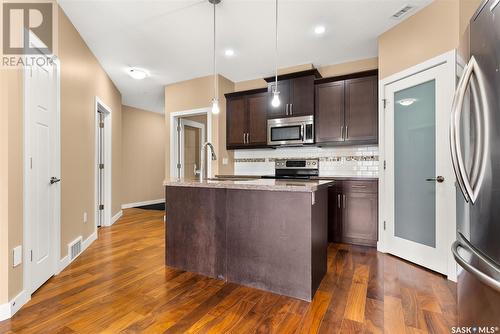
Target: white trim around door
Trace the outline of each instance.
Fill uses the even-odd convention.
[[[181,164],[180,173],[181,176],[185,175],[185,168],[184,164],[185,154],[185,127],[188,126],[194,128],[200,129],[201,133],[200,140],[200,149],[206,140],[205,128],[204,124],[197,122],[185,119],[180,119],[180,144],[178,147],[180,150],[180,156],[178,162]],[[200,167],[195,165],[195,172],[194,170],[195,175],[199,175]],[[200,153],[200,161],[202,160]],[[198,174],[195,173],[198,172]]]
[[[456,281],[456,271],[457,267],[451,252],[451,244],[455,239],[456,229],[455,176],[453,172],[449,150],[448,127],[452,101],[456,80],[456,52],[453,50],[381,80],[379,84],[379,147],[382,169],[379,176],[379,241],[377,245],[378,251],[390,253],[443,273],[451,280]],[[399,239],[394,236],[394,166],[388,166],[393,163],[393,142],[388,141],[393,140],[394,126],[393,120],[386,117],[394,117],[392,112],[395,105],[389,106],[392,98],[388,94],[392,94],[398,86],[405,87],[405,83],[411,86],[425,81],[434,77],[436,81],[436,170],[437,174],[444,176],[445,181],[436,187],[437,202],[441,204],[436,210],[436,236],[439,240],[434,254],[440,254],[440,259],[422,259],[422,254],[426,252],[425,247],[407,240],[403,247],[394,240]]]
[[[30,218],[33,209],[31,205],[32,181],[31,177],[33,164],[32,153],[33,148],[31,142],[32,130],[31,132],[32,114],[32,69],[26,66],[23,73],[24,87],[23,97],[24,107],[23,114],[24,118],[23,133],[24,144],[23,147],[23,249],[23,291],[13,300],[10,308],[11,316],[21,308],[25,303],[31,299],[31,295],[34,291],[33,284],[32,255],[31,251],[32,249],[33,231],[31,227],[32,221]],[[53,97],[52,105],[55,113],[54,118],[54,143],[49,149],[50,154],[53,155],[50,174],[56,178],[61,178],[61,151],[60,128],[61,121],[60,114],[60,60],[53,56],[53,77],[52,81]],[[61,251],[61,207],[60,203],[61,197],[61,185],[57,181],[53,185],[54,194],[51,198],[54,204],[52,213],[53,221],[51,225],[50,237],[51,249],[54,255],[50,262],[50,272],[54,275],[59,272],[58,267]]]
[[[97,229],[99,222],[99,205],[98,201],[99,197],[99,175],[100,171],[99,162],[100,147],[99,142],[99,113],[103,113],[104,125],[103,123],[104,139],[103,151],[104,169],[104,204],[101,226],[110,226],[113,224],[112,205],[112,113],[112,109],[105,104],[97,95],[95,98],[95,108],[94,112],[95,122],[95,164],[95,189],[94,206],[95,228]]]
[[[207,115],[207,124],[206,135],[207,141],[212,142],[212,117],[211,108],[202,108],[183,111],[175,112],[170,113],[169,117],[170,125],[170,149],[169,153],[170,167],[170,178],[178,178],[179,176],[178,172],[177,165],[179,150],[179,140],[177,130],[176,130],[179,118],[199,115]],[[207,173],[208,177],[212,177],[212,164],[209,162],[213,161],[209,158],[209,153],[207,149],[205,160],[207,163]]]

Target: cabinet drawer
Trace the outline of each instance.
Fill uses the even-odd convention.
[[[377,193],[378,191],[378,181],[376,180],[349,180],[347,181],[342,181],[342,190],[345,192],[360,192]]]

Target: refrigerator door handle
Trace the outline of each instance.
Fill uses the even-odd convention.
[[[469,246],[467,241],[462,239],[463,240],[456,240],[453,244],[451,249],[454,257],[457,263],[464,269],[480,281],[496,291],[500,292],[500,281],[499,281],[483,272],[472,265],[461,256],[458,250],[460,247],[475,256],[494,270],[500,273],[499,268],[490,261],[480,254],[479,255],[474,248]]]
[[[488,152],[488,117],[489,113],[484,80],[482,73],[474,56],[472,56],[469,62],[464,69],[464,72],[459,81],[453,100],[450,123],[450,143],[452,162],[455,173],[460,187],[466,201],[475,203],[483,180]],[[465,164],[463,160],[460,142],[460,122],[464,99],[469,83],[472,83],[471,88],[473,99],[475,106],[475,123],[476,139],[470,179],[465,169]],[[475,80],[471,82],[472,74],[475,74]]]

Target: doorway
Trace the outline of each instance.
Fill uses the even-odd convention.
[[[196,179],[200,172],[201,154],[201,148],[206,139],[205,133],[206,123],[206,115],[200,115],[198,116],[184,117],[178,119],[178,126],[179,150],[177,167],[179,177],[189,180]]]
[[[95,167],[96,165],[95,173],[96,177],[95,190],[95,219],[96,227],[108,226],[112,226],[111,201],[111,184],[112,179],[111,158],[112,147],[111,142],[111,109],[103,103],[100,99],[96,97],[95,106],[95,153]]]
[[[197,109],[178,112],[174,112],[170,114],[170,177],[175,178],[196,179],[199,175],[201,160],[201,147],[206,141],[210,141],[211,135],[211,124],[212,120],[210,108]],[[212,171],[211,160],[207,158],[208,151],[206,158],[205,156],[207,175],[211,176]]]
[[[59,61],[56,59],[41,66],[37,65],[25,68],[24,73],[24,235],[24,288],[29,296],[57,272],[57,266],[60,253],[60,222],[61,174],[60,163],[61,159],[60,136],[59,71]]]
[[[449,266],[451,240],[454,238],[455,214],[455,180],[450,158],[448,132],[454,84],[454,62],[450,60],[418,69],[398,79],[383,85],[384,108],[383,119],[384,138],[383,145],[384,166],[382,187],[384,196],[383,241],[385,251],[440,273],[453,276],[454,269]]]

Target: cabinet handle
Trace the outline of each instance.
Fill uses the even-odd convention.
[[[249,133],[246,134],[247,138],[247,144],[249,144]]]
[[[344,125],[342,125],[341,128],[341,139],[344,140]]]
[[[289,113],[289,104],[286,104],[286,114],[288,117]]]
[[[343,207],[345,210],[346,206],[346,196],[347,195],[343,194]]]
[[[348,139],[348,125],[346,125],[346,134],[345,139]]]
[[[338,207],[340,210],[341,206],[341,196],[339,193],[337,197],[338,203]]]
[[[246,143],[246,133],[243,133],[243,139],[245,145]]]
[[[290,104],[290,115],[293,115],[293,104]]]

